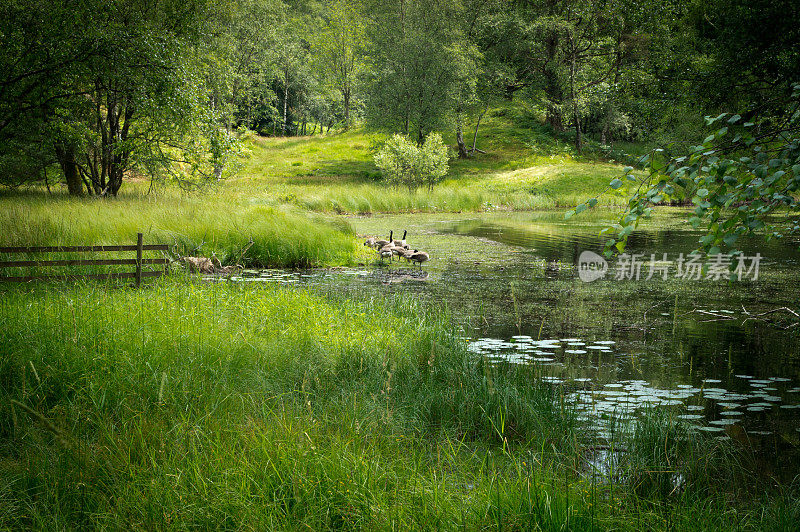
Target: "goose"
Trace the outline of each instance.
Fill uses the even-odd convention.
[[[392,258],[391,257],[393,253],[393,246],[387,244],[379,249],[378,252],[381,259],[382,259],[386,257]]]
[[[409,262],[410,260],[411,254],[412,256],[414,252],[415,251],[408,248],[403,248],[399,255],[400,256],[404,258]]]
[[[389,240],[378,240],[374,242],[374,244],[375,248],[379,250],[385,246],[391,243],[393,234],[393,231],[390,231]]]
[[[373,248],[375,245],[376,240],[374,237],[370,237],[365,240],[364,245],[365,246]]]
[[[406,240],[407,230],[404,230],[403,236],[401,240],[393,240],[392,243],[399,248],[408,249],[408,244],[407,246]]]
[[[391,243],[390,243],[380,248],[380,251],[382,255],[386,252],[390,253],[387,256],[395,255],[399,255],[399,252],[404,249],[399,247]]]
[[[407,258],[412,261],[415,262],[421,266],[422,263],[429,260],[430,256],[427,252],[423,252],[415,249]]]

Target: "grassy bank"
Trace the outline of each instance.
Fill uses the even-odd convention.
[[[236,259],[252,239],[253,243],[242,260],[245,265],[287,267],[347,264],[351,259],[357,243],[348,224],[310,215],[290,206],[262,205],[240,201],[232,197],[207,194],[192,196],[173,194],[148,196],[133,194],[110,200],[82,199],[34,194],[15,194],[0,198],[0,245],[16,246],[35,245],[84,245],[134,243],[138,232],[142,232],[147,243],[169,244],[177,254],[210,256],[215,252],[223,263]]]
[[[604,162],[593,156],[578,157],[566,142],[556,139],[534,120],[530,111],[516,103],[490,111],[484,119],[480,130],[478,147],[486,151],[466,160],[453,160],[446,180],[432,191],[409,192],[405,189],[388,187],[380,182],[380,174],[372,160],[373,151],[385,138],[381,135],[355,130],[331,136],[299,138],[251,139],[248,157],[240,176],[228,184],[236,193],[270,197],[275,200],[293,203],[314,211],[343,213],[398,212],[442,212],[483,211],[499,209],[526,210],[574,206],[600,194],[602,204],[616,206],[625,204],[626,190],[606,190],[608,182],[622,174],[621,165]]]
[[[651,416],[617,443],[629,449],[623,480],[608,484],[581,473],[582,443],[572,411],[560,400],[562,390],[535,383],[533,368],[498,367],[468,352],[446,312],[434,312],[406,298],[357,302],[307,291],[254,285],[204,284],[170,278],[138,291],[94,285],[71,287],[44,285],[4,290],[0,302],[0,527],[53,529],[77,527],[302,529],[362,528],[379,529],[432,528],[578,530],[607,529],[777,529],[799,517],[793,493],[746,498],[764,487],[742,483],[742,470],[728,448],[689,434],[667,417]],[[686,480],[677,490],[671,480],[679,469]]]

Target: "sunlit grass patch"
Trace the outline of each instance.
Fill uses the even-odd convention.
[[[127,244],[135,243],[137,232],[143,232],[146,243],[170,245],[173,251],[182,255],[217,255],[223,263],[239,258],[241,252],[253,241],[242,260],[243,265],[287,267],[344,264],[350,262],[356,244],[352,230],[342,221],[335,222],[302,212],[290,206],[246,204],[228,196],[217,197],[213,194],[190,196],[171,194],[148,196],[133,193],[116,199],[103,200],[66,198],[62,196],[16,195],[0,198],[0,244],[8,246]]]
[[[335,213],[488,211],[497,209],[526,210],[574,206],[600,194],[600,204],[616,206],[625,204],[624,190],[606,191],[608,183],[622,173],[622,166],[575,155],[567,144],[533,127],[529,111],[510,104],[487,112],[480,129],[478,147],[486,152],[464,160],[453,159],[447,179],[433,190],[410,193],[404,189],[385,186],[373,161],[374,152],[386,136],[356,128],[343,133],[303,138],[257,138],[251,141],[249,156],[239,177],[227,184],[236,194],[294,203],[310,210]]]

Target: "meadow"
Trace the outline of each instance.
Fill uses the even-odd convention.
[[[567,141],[555,137],[535,120],[534,113],[518,102],[490,110],[479,128],[478,147],[484,151],[466,159],[453,159],[448,177],[431,192],[421,190],[411,194],[406,189],[388,187],[380,181],[380,174],[372,160],[373,153],[386,136],[357,129],[330,136],[298,138],[251,138],[248,142],[247,156],[239,173],[225,185],[234,193],[269,197],[314,211],[337,213],[389,213],[524,210],[571,207],[598,195],[601,205],[616,207],[627,203],[627,189],[611,190],[607,188],[609,182],[622,174],[623,165],[593,152],[578,157]],[[452,146],[455,139],[444,139]]]
[[[382,298],[267,285],[200,281],[175,269],[174,274],[135,290],[117,283],[53,283],[0,288],[0,528],[297,529],[688,530],[791,530],[800,515],[796,486],[776,486],[751,476],[747,456],[731,445],[694,432],[669,415],[654,410],[630,426],[619,421],[609,448],[598,449],[579,431],[577,415],[564,400],[567,389],[538,380],[535,367],[499,365],[469,351],[457,312],[399,295]],[[565,144],[530,125],[526,109],[510,106],[487,115],[477,145],[488,153],[453,163],[448,178],[431,193],[388,188],[380,182],[370,154],[382,137],[359,129],[328,136],[284,139],[251,138],[238,176],[190,193],[168,184],[133,180],[116,199],[72,198],[35,189],[6,192],[0,197],[0,246],[129,243],[142,231],[147,243],[169,244],[172,256],[216,254],[224,264],[296,268],[350,265],[369,260],[352,226],[379,226],[382,220],[355,223],[337,214],[360,214],[553,209],[572,206],[598,194],[607,210],[592,216],[609,217],[625,200],[625,190],[607,191],[606,184],[621,173],[621,165],[592,156],[576,157]],[[593,469],[591,455],[624,448],[617,471]]]
[[[613,476],[590,470],[584,459],[592,449],[576,429],[575,413],[560,399],[565,390],[532,380],[534,368],[496,365],[468,351],[452,315],[401,297],[359,300],[320,294],[312,290],[196,281],[174,277],[137,290],[111,285],[39,285],[4,289],[0,303],[0,351],[4,354],[0,368],[0,527],[49,529],[80,528],[179,529],[191,528],[266,529],[362,529],[455,528],[505,530],[790,530],[800,513],[793,488],[780,491],[748,478],[741,456],[726,444],[686,431],[680,423],[655,411],[611,443],[628,451]]]
[[[132,243],[137,232],[143,232],[146,243],[170,244],[173,258],[184,255],[217,256],[224,265],[235,262],[254,267],[307,267],[349,265],[361,261],[359,242],[349,224],[336,214],[356,214],[435,212],[477,212],[503,210],[534,210],[572,207],[597,195],[602,206],[616,208],[626,203],[626,189],[609,190],[607,184],[622,173],[622,165],[590,157],[576,157],[567,144],[536,128],[531,113],[518,103],[489,112],[480,130],[479,145],[486,153],[464,160],[453,159],[449,177],[432,191],[389,187],[382,183],[371,154],[384,137],[359,129],[313,138],[245,138],[246,152],[236,177],[188,192],[170,183],[153,183],[140,179],[125,184],[119,197],[100,201],[95,198],[70,198],[57,188],[51,195],[38,188],[4,192],[0,197],[0,245],[80,245]],[[30,272],[8,272],[22,276]]]
[[[148,196],[133,193],[123,198],[106,201],[89,198],[77,199],[29,192],[0,197],[0,246],[131,244],[135,242],[137,232],[143,232],[146,243],[170,245],[172,258],[187,255],[218,256],[223,263],[239,262],[246,266],[304,267],[349,264],[357,247],[353,232],[347,223],[306,213],[294,207],[241,201],[212,194],[195,196],[177,193]]]

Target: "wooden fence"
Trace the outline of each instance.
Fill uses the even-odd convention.
[[[148,251],[168,251],[168,245],[143,245],[143,233],[138,233],[136,245],[67,246],[9,247],[0,247],[0,253],[10,254],[51,253],[119,252],[124,251],[136,252],[135,258],[127,259],[80,259],[58,260],[18,260],[0,261],[0,269],[9,268],[71,266],[111,266],[126,265],[135,266],[135,272],[112,272],[100,274],[72,274],[52,275],[0,276],[0,282],[25,282],[35,280],[131,278],[135,280],[135,285],[139,288],[142,278],[159,277],[167,272],[166,266],[170,261],[166,258],[143,258],[143,252]],[[142,271],[144,265],[155,265],[164,266],[162,270]]]

